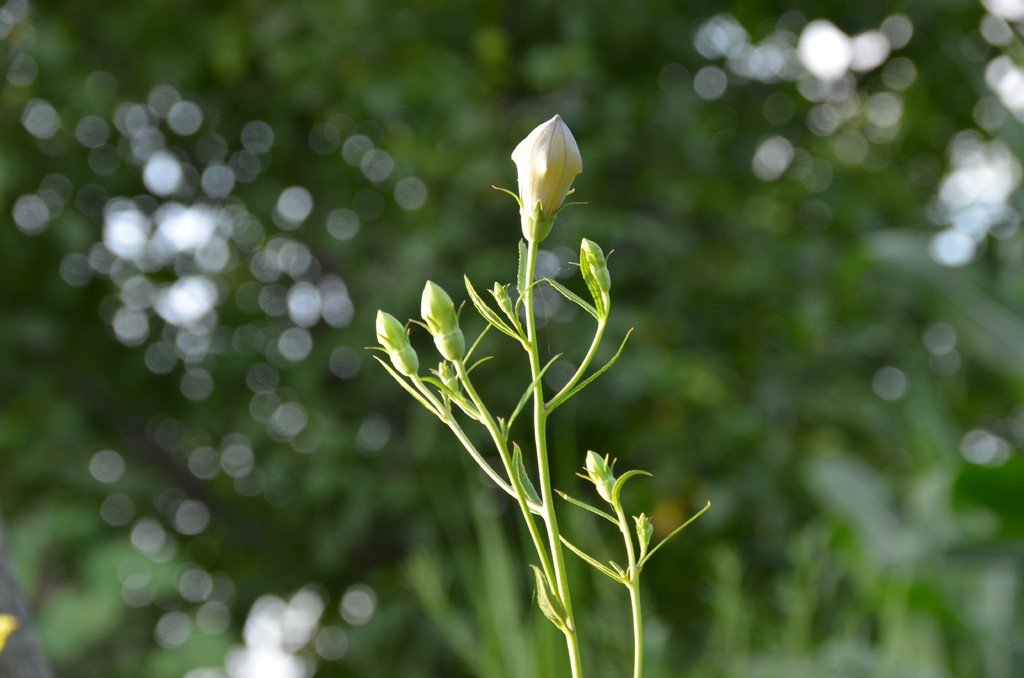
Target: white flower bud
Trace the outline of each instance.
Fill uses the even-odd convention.
[[[540,242],[550,232],[551,222],[571,187],[575,177],[582,172],[582,158],[572,133],[559,116],[556,116],[535,128],[514,150],[511,157],[517,167],[524,235],[528,240]]]

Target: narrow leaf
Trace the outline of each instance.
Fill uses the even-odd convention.
[[[522,341],[517,333],[503,321],[494,310],[489,307],[476,291],[468,277],[464,276],[466,287],[472,302],[479,313],[489,324],[505,334],[513,338]]]
[[[379,356],[373,356],[388,372],[398,383],[429,411],[439,418],[443,420],[444,416],[437,409],[437,408],[403,378],[389,365],[384,362]]]
[[[609,361],[603,366],[590,376],[584,380],[571,390],[556,400],[550,401],[547,406],[549,411],[553,410],[587,386],[615,363],[621,354],[633,330],[632,327],[626,334],[619,348]]]
[[[489,360],[493,359],[493,356],[487,356],[478,360],[466,369],[466,375],[470,374],[473,370],[481,364]]]
[[[599,311],[592,305],[561,284],[554,280],[550,279],[545,279],[548,283],[569,300],[575,303],[592,315],[595,319],[599,319]]]
[[[619,496],[624,485],[627,480],[637,475],[645,475],[651,477],[652,474],[643,470],[635,469],[626,472],[617,479],[611,490],[612,504],[618,504]]]
[[[521,450],[517,443],[513,442],[513,457],[512,461],[513,469],[528,498],[533,502],[539,505],[541,504],[541,500],[525,468]]]
[[[532,564],[530,566],[535,572],[538,605],[545,616],[558,628],[564,630],[566,627],[566,616],[564,608],[560,600],[552,595],[545,578],[540,568]]]
[[[606,512],[585,502],[578,500],[559,490],[555,490],[557,494],[570,503],[597,515],[618,526],[618,520]]]
[[[637,565],[640,567],[653,556],[655,552],[710,508],[712,502],[708,501],[704,507],[685,522],[674,530],[652,549],[647,554]]]
[[[532,395],[536,386],[543,377],[546,372],[555,361],[561,357],[561,353],[550,359],[548,363],[542,368],[535,379],[525,390],[518,403],[516,408],[509,418],[509,428],[524,408]]]
[[[561,542],[571,550],[576,555],[600,572],[620,583],[626,583],[622,578],[606,566],[601,563],[591,556],[587,554],[567,540],[565,537],[560,535]]]
[[[479,334],[477,338],[469,349],[462,358],[464,362],[469,360],[479,344],[483,338],[490,329],[490,325],[485,325],[483,331]]]

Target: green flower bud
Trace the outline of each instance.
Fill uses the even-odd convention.
[[[554,217],[569,191],[575,177],[582,172],[582,158],[572,133],[559,116],[556,116],[535,128],[514,150],[511,157],[517,167],[523,232],[527,241],[540,242],[550,233]]]
[[[450,363],[446,362],[441,362],[438,367],[437,374],[442,383],[454,393],[461,393],[461,387],[456,374],[453,370]]]
[[[581,243],[580,256],[580,265],[582,274],[600,311],[606,311],[610,302],[610,294],[611,281],[605,256],[601,248],[591,240],[584,238]]]
[[[511,319],[516,317],[514,306],[508,293],[506,287],[495,282],[491,293],[504,313]]]
[[[447,360],[456,361],[461,360],[465,353],[465,342],[451,298],[443,289],[431,281],[427,281],[421,299],[421,315],[429,330],[441,355]]]
[[[378,341],[388,353],[392,363],[398,372],[407,376],[413,376],[417,374],[419,365],[417,354],[410,344],[405,327],[393,316],[379,309],[376,320],[376,332]]]
[[[611,283],[605,256],[600,246],[588,239],[584,238],[581,242],[580,259],[581,267],[592,275],[598,283],[602,291],[606,293],[610,291]]]
[[[600,496],[606,501],[612,503],[612,490],[616,479],[609,463],[607,454],[604,458],[592,451],[588,451],[586,461],[586,468],[587,477],[595,486]]]
[[[636,530],[639,542],[641,546],[641,551],[645,553],[653,534],[653,524],[650,518],[643,513],[638,516],[633,517],[636,524]]]

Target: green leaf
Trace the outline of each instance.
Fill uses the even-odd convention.
[[[709,500],[704,507],[662,540],[659,544],[649,551],[645,557],[638,562],[637,567],[639,568],[653,556],[656,551],[690,524],[711,507],[711,503]]]
[[[464,394],[454,390],[449,386],[443,380],[428,376],[421,377],[423,382],[429,383],[438,389],[447,408],[450,403],[455,403],[464,412],[474,420],[481,421],[480,415],[476,408],[466,399]],[[436,370],[431,370],[434,374],[438,374]]]
[[[617,479],[611,490],[612,504],[618,504],[619,500],[619,496],[624,485],[627,480],[637,475],[645,475],[650,477],[653,475],[646,471],[635,469],[626,472]]]
[[[486,325],[483,330],[478,336],[469,349],[465,354],[462,359],[464,361],[468,361],[480,343],[483,338],[490,329],[490,325]]]
[[[397,382],[429,411],[439,418],[444,420],[442,413],[420,393],[416,390],[389,365],[384,362],[379,356],[373,356],[388,372]]]
[[[536,386],[553,363],[561,357],[561,353],[551,358],[547,364],[541,369],[537,376],[525,390],[518,403],[517,406],[509,418],[509,428],[524,408],[530,397],[533,393]]]
[[[604,511],[585,502],[578,500],[559,490],[555,490],[557,494],[570,503],[593,513],[601,517],[618,526],[618,520],[611,515]]]
[[[568,541],[565,537],[560,535],[561,542],[571,550],[576,555],[600,572],[620,583],[627,583],[625,580],[609,568]]]
[[[560,397],[553,399],[547,405],[549,412],[553,410],[587,386],[615,363],[621,354],[633,330],[632,327],[626,334],[617,351],[607,363],[590,376],[584,380],[571,390]]]
[[[513,442],[513,454],[512,463],[513,469],[528,498],[539,506],[542,502],[529,476],[524,464],[521,449],[517,443]]]
[[[600,318],[598,309],[593,306],[564,286],[557,282],[551,279],[545,279],[548,283],[569,300],[575,303],[592,315],[596,319]]]
[[[514,192],[510,190],[505,188],[492,185],[491,187],[496,190],[503,192],[513,197],[519,205],[522,210],[522,203],[520,197]],[[570,204],[576,204],[575,202]]]
[[[517,287],[521,298],[526,294],[530,283],[527,279],[527,268],[528,252],[525,240],[519,240],[519,257],[517,277]]]
[[[471,365],[466,368],[466,374],[469,374],[481,364],[494,358],[491,356],[487,356],[478,360]]]
[[[545,616],[557,627],[562,630],[566,630],[566,615],[564,607],[559,599],[551,593],[546,580],[541,570],[538,566],[531,564],[530,567],[534,570],[536,581],[537,597],[538,605]]]
[[[475,289],[467,276],[464,276],[467,291],[473,304],[482,317],[492,326],[507,335],[522,342],[522,339],[517,332],[501,319],[501,318],[494,310],[489,307]]]

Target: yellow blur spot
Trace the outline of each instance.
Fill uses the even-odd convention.
[[[11,615],[5,614],[0,614],[0,651],[1,653],[7,641],[7,637],[19,627],[18,620]]]

